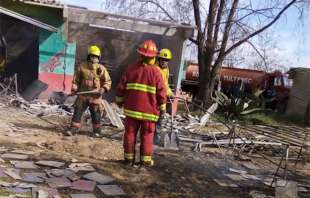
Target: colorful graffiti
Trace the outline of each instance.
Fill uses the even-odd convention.
[[[60,60],[61,57],[65,56],[64,52],[59,52],[61,53],[57,53],[49,59],[47,63],[40,64],[40,72],[49,72],[53,73],[55,69],[55,68],[60,67],[62,66]]]

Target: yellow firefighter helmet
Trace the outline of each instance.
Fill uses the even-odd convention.
[[[166,48],[165,48],[161,50],[158,57],[161,58],[171,60],[172,58],[172,54],[170,50]]]
[[[101,56],[101,52],[99,47],[95,45],[93,45],[89,47],[88,50],[88,55],[94,55],[100,57]]]

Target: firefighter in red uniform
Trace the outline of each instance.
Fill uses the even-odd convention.
[[[144,166],[152,166],[154,163],[152,159],[153,147],[153,139],[155,130],[155,126],[158,119],[164,116],[166,109],[167,92],[165,83],[158,68],[154,66],[157,53],[157,48],[154,42],[150,40],[147,40],[142,43],[136,51],[141,55],[141,60],[137,63],[128,67],[128,68],[122,76],[117,88],[116,95],[116,101],[118,105],[124,107],[124,113],[126,117],[125,124],[124,145],[124,155],[125,163],[133,165],[135,158],[135,149],[136,137],[140,128],[141,139],[140,154],[140,163]]]

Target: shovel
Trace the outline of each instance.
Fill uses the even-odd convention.
[[[174,123],[172,111],[171,113],[171,128],[170,132],[166,133],[164,137],[164,148],[173,149],[178,149],[179,143],[177,135],[177,132],[174,131],[173,126]],[[171,105],[173,102],[173,101],[171,98],[170,101]]]

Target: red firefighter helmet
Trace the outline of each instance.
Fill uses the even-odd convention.
[[[151,57],[156,57],[158,52],[156,45],[153,40],[147,40],[145,41],[141,44],[140,45],[137,50],[137,52],[143,56],[153,58]]]

